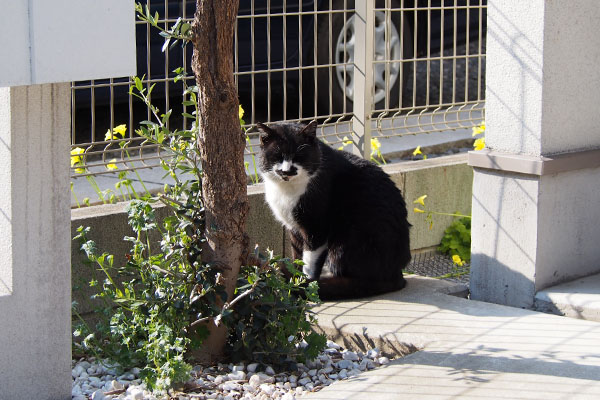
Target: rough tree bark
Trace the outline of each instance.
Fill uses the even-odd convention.
[[[222,277],[230,302],[232,297],[240,267],[247,257],[248,241],[245,228],[248,205],[243,157],[245,145],[245,138],[239,124],[238,111],[239,106],[233,73],[233,51],[234,29],[239,0],[197,0],[197,8],[192,26],[194,50],[192,64],[199,92],[199,142],[203,172],[202,182],[206,215],[206,245],[203,251],[203,260],[214,263],[222,268]],[[217,326],[212,322],[208,326],[210,333],[200,350],[191,355],[196,361],[207,362],[218,360],[222,355],[228,331],[223,325]]]

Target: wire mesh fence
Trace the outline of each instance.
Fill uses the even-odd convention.
[[[244,109],[249,138],[247,152],[249,157],[256,152],[258,139],[254,130],[256,122],[320,120],[320,137],[331,145],[338,146],[349,138],[360,146],[366,144],[356,136],[352,121],[361,108],[354,105],[358,98],[370,97],[356,91],[358,59],[366,59],[371,72],[370,109],[359,118],[370,121],[372,136],[378,139],[467,128],[478,125],[483,121],[484,95],[486,0],[382,0],[365,2],[372,17],[372,36],[363,36],[355,10],[355,2],[350,0],[241,0],[235,31],[234,61],[235,76],[240,102]],[[168,156],[136,134],[135,129],[141,121],[153,119],[150,111],[129,92],[132,78],[123,78],[72,83],[72,147],[80,154],[72,166],[72,178],[102,175],[135,170],[158,166],[161,158]],[[147,90],[153,85],[152,101],[161,111],[173,110],[169,128],[190,127],[189,107],[182,105],[184,86],[193,84],[190,46],[163,47],[164,40],[150,24],[139,19],[136,23],[138,74]],[[158,16],[158,23],[166,29],[179,19],[192,20],[195,4],[193,0],[146,0],[141,3]],[[181,67],[189,73],[188,79],[176,81],[174,69]],[[365,37],[373,38],[365,44]]]

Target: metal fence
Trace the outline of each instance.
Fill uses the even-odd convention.
[[[320,137],[337,148],[342,142],[353,141],[352,150],[368,157],[372,138],[379,138],[384,148],[387,138],[468,128],[478,125],[483,121],[484,93],[486,0],[391,0],[356,2],[348,0],[241,0],[235,33],[235,78],[250,140],[247,152],[249,156],[257,147],[256,122],[320,120]],[[153,118],[148,109],[129,93],[131,78],[72,82],[72,148],[81,153],[72,167],[72,178],[118,173],[110,168],[118,167],[118,171],[137,170],[158,166],[160,158],[168,155],[145,143],[134,131],[140,121]],[[182,104],[183,83],[174,81],[176,67],[183,67],[191,74],[191,47],[174,47],[163,52],[163,39],[148,23],[136,21],[138,73],[146,87],[156,85],[152,93],[153,103],[163,111],[172,109],[171,128],[188,126],[190,122],[182,113],[187,109]],[[144,4],[160,15],[159,22],[167,29],[179,18],[192,19],[196,0],[144,0]]]

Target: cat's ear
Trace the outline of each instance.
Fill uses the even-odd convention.
[[[256,125],[260,133],[259,136],[261,146],[265,146],[267,144],[275,137],[275,133],[272,129],[265,125],[259,122]]]
[[[301,130],[299,134],[305,136],[310,139],[316,139],[316,131],[317,125],[318,125],[316,120],[313,120]]]

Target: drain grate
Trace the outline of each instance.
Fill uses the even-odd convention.
[[[459,266],[453,263],[452,258],[434,251],[415,254],[409,264],[405,269],[405,273],[412,273],[423,276],[437,278],[462,283],[468,285],[469,281],[470,264],[466,264]]]

